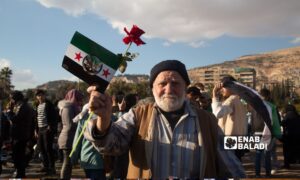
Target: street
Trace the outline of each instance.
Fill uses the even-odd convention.
[[[56,164],[56,175],[52,176],[47,176],[43,173],[40,173],[36,171],[41,167],[40,163],[34,162],[30,162],[30,164],[26,171],[27,178],[34,179],[40,179],[38,178],[45,179],[58,179],[62,163],[57,161]],[[272,178],[300,178],[300,164],[291,164],[291,168],[289,169],[279,169],[273,176],[272,174]],[[248,152],[243,158],[243,165],[245,169],[247,177],[248,178],[254,178],[255,176],[254,162],[255,156],[255,152],[253,151]],[[5,165],[3,165],[3,171],[0,177],[2,179],[9,178],[13,177],[13,171],[14,173],[13,165],[10,161]],[[79,165],[77,165],[73,167],[72,176],[74,179],[79,178],[83,179],[84,177],[84,173],[82,169],[80,169]],[[278,143],[277,153],[278,157],[278,162],[279,160],[281,166],[283,163],[282,144]],[[261,173],[262,177],[264,177],[265,172],[263,167]]]

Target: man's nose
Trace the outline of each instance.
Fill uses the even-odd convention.
[[[172,93],[174,88],[172,84],[170,83],[168,83],[165,88],[165,93],[170,94]]]

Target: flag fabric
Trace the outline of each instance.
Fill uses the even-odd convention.
[[[226,80],[226,81],[221,82],[223,83],[223,87],[230,89],[230,91],[234,94],[238,95],[241,99],[245,100],[258,114],[263,120],[265,124],[265,128],[264,132],[269,135],[269,139],[272,135],[272,113],[270,112],[270,108],[269,106],[260,96],[255,90],[235,81]]]
[[[108,85],[110,81],[113,77],[119,66],[121,61],[119,56],[111,52],[95,42],[86,37],[78,32],[75,32],[70,44],[67,48],[63,61],[62,66],[67,70],[76,76],[90,85],[97,85],[100,92],[104,92]]]

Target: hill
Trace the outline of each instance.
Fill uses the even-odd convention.
[[[60,87],[64,87],[66,84],[70,85],[75,83],[77,82],[65,80],[57,80],[55,81],[50,81],[41,85],[37,86],[35,89],[43,89],[49,91],[54,91],[60,88]]]
[[[264,84],[280,83],[284,80],[288,80],[292,81],[294,86],[300,88],[300,47],[292,47],[294,48],[283,49],[275,51],[258,54],[242,56],[234,60],[230,61],[226,61],[223,63],[202,67],[194,68],[189,70],[189,74],[192,81],[199,82],[199,70],[206,68],[214,68],[231,69],[237,67],[252,68],[256,70],[257,86],[260,86]]]
[[[43,89],[49,91],[54,91],[62,87],[66,87],[66,85],[73,85],[78,82],[73,81],[63,80],[57,80],[55,81],[50,81],[41,85],[37,86],[35,89]],[[142,75],[136,74],[138,75],[127,74],[123,74],[125,75],[121,75],[115,76],[112,80],[112,82],[122,80],[120,81],[124,81],[127,83],[138,83],[143,81],[147,81],[149,80],[149,76],[147,75]]]
[[[201,82],[199,75],[199,70],[213,68],[232,69],[236,67],[251,68],[256,69],[256,80],[257,86],[262,86],[260,85],[266,84],[279,83],[284,80],[288,80],[292,81],[295,88],[300,88],[300,47],[292,47],[294,48],[283,49],[259,54],[249,55],[242,56],[231,61],[226,61],[222,63],[208,66],[192,68],[188,72],[192,82]],[[138,75],[126,74],[114,77],[112,81],[122,80],[128,83],[137,83],[143,81],[149,81],[149,75]],[[36,87],[42,89],[53,90],[57,89],[64,84],[69,83],[75,83],[75,82],[63,80],[59,80],[57,81],[52,81]]]

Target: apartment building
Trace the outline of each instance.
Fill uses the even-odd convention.
[[[231,75],[232,76],[240,82],[250,87],[255,88],[256,84],[256,73],[255,69],[251,68],[238,67],[234,68],[213,67],[210,67],[206,68],[202,68],[197,70],[192,73],[194,74],[190,74],[191,77],[194,82],[199,82],[203,83],[206,87],[212,86],[225,76],[227,75]]]

